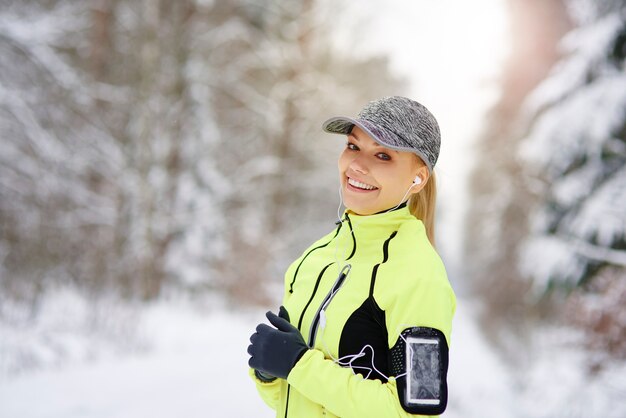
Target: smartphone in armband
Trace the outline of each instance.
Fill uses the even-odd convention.
[[[395,346],[391,349],[392,361],[392,369],[399,378],[397,380],[399,400],[404,410],[410,413],[426,415],[437,415],[443,413],[447,405],[447,385],[448,347],[444,334],[436,329],[424,327],[413,327],[405,330]]]
[[[406,351],[405,355],[406,361],[407,385],[406,390],[405,401],[410,405],[440,405],[441,401],[440,396],[441,376],[439,348],[439,340],[434,338],[424,338],[408,337],[406,344]]]

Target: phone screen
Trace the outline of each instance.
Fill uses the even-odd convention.
[[[409,404],[418,405],[439,405],[441,401],[441,396],[440,392],[441,384],[440,349],[438,340],[433,338],[424,338],[408,337],[406,347],[407,376],[406,399]]]

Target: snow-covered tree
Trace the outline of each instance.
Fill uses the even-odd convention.
[[[0,18],[0,225],[0,276],[3,287],[16,295],[34,295],[53,280],[80,281],[87,285],[108,281],[111,277],[108,265],[112,260],[107,256],[115,245],[115,237],[111,232],[117,220],[116,197],[118,190],[114,176],[123,161],[122,149],[113,140],[99,117],[86,111],[99,99],[115,96],[115,92],[96,88],[93,92],[88,89],[88,76],[64,57],[62,51],[72,48],[80,39],[69,37],[73,33],[85,33],[89,20],[76,13],[77,9],[71,2],[26,2],[3,2]]]
[[[531,234],[523,243],[519,264],[521,272],[532,279],[534,289],[542,293],[548,290],[574,292],[576,311],[574,319],[597,333],[595,341],[605,349],[626,356],[626,215],[626,1],[598,2],[576,0],[569,4],[579,27],[567,35],[561,44],[564,57],[549,76],[528,98],[525,109],[530,125],[529,133],[522,143],[521,154],[530,176],[529,187],[539,199],[539,203],[531,215]]]
[[[510,35],[511,43],[508,56],[501,71],[499,83],[501,90],[500,98],[487,116],[484,132],[478,139],[475,153],[477,160],[469,182],[471,199],[466,224],[465,263],[468,282],[485,306],[483,317],[486,330],[493,330],[492,335],[498,335],[502,329],[521,331],[530,310],[524,295],[528,292],[528,283],[515,266],[520,243],[528,233],[527,218],[533,199],[524,179],[527,175],[515,152],[521,136],[517,130],[520,110],[526,97],[547,75],[559,56],[556,45],[569,26],[566,10],[562,0],[508,0]]]
[[[508,344],[516,339],[501,338],[514,328],[523,341],[530,339],[539,314],[552,313],[595,333],[589,340],[606,352],[626,355],[626,326],[624,308],[626,304],[626,194],[626,75],[624,62],[626,38],[625,2],[617,0],[599,2],[584,0],[566,0],[564,4],[572,26],[553,52],[546,55],[546,47],[562,36],[536,36],[536,28],[555,28],[553,13],[548,14],[548,21],[538,25],[539,18],[531,19],[520,27],[513,25],[513,52],[503,75],[503,94],[490,117],[490,126],[480,144],[479,160],[472,181],[474,199],[468,223],[467,264],[477,294],[486,301],[483,319],[500,343]],[[535,16],[543,16],[553,2],[511,2],[513,10],[535,9]],[[508,354],[515,354],[517,345],[512,343]],[[515,39],[533,47],[520,48]],[[521,18],[519,13],[512,16],[512,23]],[[541,74],[537,66],[551,70]]]

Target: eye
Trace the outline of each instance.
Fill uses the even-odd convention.
[[[353,151],[359,151],[359,150],[358,146],[350,142],[347,142],[346,144],[346,148]]]
[[[391,159],[391,158],[388,154],[384,153],[381,152],[381,153],[376,154],[377,157],[382,160],[386,161],[390,161]]]

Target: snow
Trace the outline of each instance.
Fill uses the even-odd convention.
[[[529,137],[524,140],[521,149],[522,157],[531,164],[541,165],[549,170],[547,174],[550,180],[557,179],[565,171],[579,161],[583,155],[590,159],[590,164],[594,164],[598,170],[602,168],[601,156],[605,142],[613,137],[613,132],[617,131],[622,124],[623,110],[626,106],[626,79],[621,75],[603,78],[586,87],[577,89],[569,100],[547,110],[539,117]],[[598,113],[596,109],[604,109]]]
[[[24,311],[4,305],[3,316],[13,314],[12,326],[2,323],[0,344],[0,360],[18,362],[20,358],[8,355],[15,350],[25,350],[17,341],[56,343],[62,358],[40,362],[39,368],[4,367],[0,380],[0,417],[11,418],[89,417],[93,418],[160,417],[273,417],[273,413],[261,400],[248,374],[246,350],[249,336],[263,316],[264,309],[228,306],[216,300],[202,301],[165,300],[147,305],[140,310],[138,305],[100,301],[96,304],[101,320],[88,320],[90,303],[71,292],[63,291],[51,299],[57,300],[40,307],[37,326],[23,327]],[[585,410],[588,416],[619,417],[626,413],[626,406],[619,396],[626,388],[626,370],[607,368],[588,378],[584,366],[586,353],[581,350],[577,334],[568,329],[545,329],[535,341],[528,341],[526,347],[533,357],[525,367],[520,368],[498,356],[476,324],[477,302],[460,298],[453,328],[449,376],[449,405],[444,418],[533,417],[575,416]],[[9,331],[20,338],[6,339]],[[97,324],[89,329],[84,327],[85,323]]]
[[[62,288],[24,305],[0,296],[0,417],[160,417],[183,416],[270,417],[274,414],[261,402],[247,373],[247,340],[265,310],[230,306],[216,300],[193,302],[171,299],[145,305],[121,302],[101,295],[94,301]],[[565,176],[559,175],[582,155],[596,157],[602,153],[624,154],[624,144],[613,137],[622,122],[626,100],[623,68],[606,61],[604,55],[624,22],[619,16],[612,15],[568,35],[562,50],[570,55],[528,101],[527,110],[536,119],[524,155],[535,164],[555,166],[551,191],[557,206],[580,208],[572,212],[568,237],[535,234],[526,242],[525,265],[541,289],[558,273],[570,278],[583,269],[583,257],[626,266],[625,251],[605,248],[626,235],[626,171],[616,169],[611,178],[599,185],[607,167],[594,160]],[[439,117],[447,142],[443,145],[441,164],[442,202],[449,202],[441,227],[452,272],[463,270],[459,264],[462,209],[467,198],[465,177],[474,151],[468,138],[480,128],[481,116],[496,94],[492,79],[504,54],[504,1],[486,0],[476,3],[433,2],[427,11],[415,3],[411,12],[372,0],[354,8],[385,11],[379,22],[397,31],[392,42],[374,27],[357,31],[359,43],[377,51],[397,48],[391,63],[400,73],[421,75],[410,94],[423,99]],[[444,417],[487,417],[626,416],[626,365],[599,359],[585,349],[584,337],[569,329],[538,324],[526,341],[510,338],[520,359],[504,359],[477,321],[480,303],[461,296],[454,324],[449,378],[450,402]],[[166,261],[168,271],[185,273],[179,281],[193,285],[206,284],[210,265],[207,253],[223,255],[228,244],[213,238],[220,232],[214,203],[227,200],[231,194],[254,192],[259,187],[255,180],[277,172],[276,160],[262,153],[244,164],[244,175],[226,179],[214,164],[192,158],[218,139],[217,128],[205,118],[210,112],[208,81],[235,82],[260,59],[285,64],[289,55],[286,44],[273,49],[268,38],[263,56],[242,58],[235,71],[215,79],[206,68],[206,57],[199,53],[191,57],[188,65],[197,131],[184,133],[201,139],[182,146],[194,168],[180,176],[180,200],[173,212],[175,223],[194,227],[170,253]],[[64,191],[79,207],[55,222],[68,228],[80,222],[114,224],[112,201],[73,184],[73,172],[83,173],[85,167],[125,178],[123,190],[139,187],[139,177],[126,167],[127,155],[96,125],[84,129],[94,141],[58,140],[38,119],[33,104],[47,95],[45,88],[24,88],[21,76],[0,88],[0,102],[8,105],[20,123],[8,125],[7,131],[25,131],[46,164],[64,162],[59,175],[49,179],[39,173],[47,167],[23,156],[19,135],[5,147],[4,159],[19,161],[19,171],[37,180],[43,197]],[[77,105],[91,99],[81,86],[88,82],[51,51],[68,28],[79,33],[88,20],[60,7],[49,13],[30,13],[28,19],[7,14],[0,17],[0,34],[19,43],[43,67],[54,82],[74,95]],[[280,125],[280,101],[294,86],[287,82],[268,92],[274,100],[267,102],[264,93],[237,82],[235,94],[253,104],[250,112],[275,105],[268,130]],[[96,83],[93,96],[119,103],[126,101],[132,90]],[[230,19],[226,24],[197,39],[237,39],[245,28]],[[29,190],[30,182],[6,169],[0,183],[8,190]],[[545,210],[538,212],[535,232],[545,230],[554,222],[555,213]],[[133,8],[122,3],[121,26],[134,26]],[[339,88],[333,79],[323,79],[322,92]],[[157,141],[153,149],[161,156],[170,144]],[[156,177],[160,194],[167,182],[161,171]],[[0,261],[10,252],[8,245],[0,240]],[[597,73],[598,81],[585,86],[589,72]],[[455,285],[462,286],[461,274],[452,274]],[[598,305],[612,307],[619,303],[606,299]],[[22,220],[42,213],[25,211]],[[419,26],[425,35],[416,37],[412,31]],[[213,0],[198,0],[208,10]],[[246,233],[263,232],[246,225]],[[458,62],[464,63],[464,71],[458,72]],[[51,269],[46,275],[62,275]],[[159,211],[155,219],[169,214]],[[207,187],[212,193],[197,193]],[[580,0],[581,8],[591,0]]]
[[[533,288],[537,295],[542,294],[548,286],[550,281],[555,277],[577,277],[577,272],[581,271],[584,266],[584,262],[574,254],[571,247],[571,243],[559,237],[542,235],[538,235],[531,238],[527,238],[521,246],[519,258],[520,260],[518,268],[522,274],[533,278]],[[539,262],[531,263],[527,260],[549,260],[549,262]]]
[[[561,328],[545,328],[538,331],[534,337],[532,367],[519,370],[520,379],[523,383],[520,388],[518,410],[530,412],[530,416],[540,418],[557,417],[577,417],[581,416],[611,418],[623,418],[626,414],[626,401],[624,397],[626,390],[626,363],[613,362],[598,363],[598,370],[591,370],[588,365],[596,362],[590,359],[593,355],[581,349],[585,337],[580,333],[574,333],[571,329]]]
[[[585,86],[590,72],[597,68],[606,67],[606,52],[611,47],[617,33],[621,30],[622,22],[619,14],[612,14],[591,25],[578,28],[567,34],[561,41],[559,47],[561,53],[568,58],[554,66],[549,77],[542,82],[528,97],[524,105],[524,113],[531,114],[538,113],[543,107],[555,104],[561,101],[578,88]]]
[[[604,247],[610,247],[613,242],[622,240],[626,240],[626,218],[624,215],[626,212],[626,167],[622,167],[619,171],[603,184],[595,191],[593,199],[589,199],[583,204],[581,209],[572,222],[572,231],[578,236],[582,238],[591,238],[595,237],[595,241],[600,245]],[[598,214],[603,214],[599,218]]]
[[[476,320],[477,305],[470,301],[459,298],[453,326],[450,350],[450,360],[448,380],[449,388],[449,403],[444,417],[450,418],[481,417],[503,417],[510,416],[512,412],[511,406],[515,404],[512,379],[505,365],[495,354],[493,346],[489,345],[483,333],[478,327]],[[498,401],[494,402],[497,397]]]
[[[532,219],[531,234],[521,245],[522,249],[519,255],[521,271],[531,277],[537,290],[545,289],[552,283],[576,286],[587,273],[589,265],[605,263],[626,266],[626,255],[621,244],[626,236],[626,192],[625,147],[623,139],[624,113],[626,106],[626,78],[623,71],[623,65],[612,52],[623,28],[623,15],[617,10],[572,31],[561,43],[562,51],[567,54],[546,80],[531,94],[524,107],[526,121],[530,126],[528,136],[522,140],[519,151],[520,163],[542,182],[540,187],[532,187],[540,201]]]
[[[271,417],[271,413],[256,394],[255,389],[247,374],[247,339],[263,312],[246,313],[193,307],[177,303],[162,302],[149,307],[133,320],[143,344],[148,346],[134,352],[114,355],[108,347],[94,347],[93,334],[75,334],[74,339],[83,343],[82,353],[96,350],[96,360],[81,360],[80,356],[65,359],[65,364],[22,372],[13,377],[5,376],[0,381],[0,416],[29,418],[42,417],[164,417],[183,416],[191,418],[212,416],[235,417]],[[42,331],[23,328],[19,332],[27,339]],[[9,348],[3,337],[0,352],[5,357]],[[54,335],[65,347],[68,340],[66,335]],[[119,317],[120,307],[111,308],[114,316]],[[58,311],[56,317],[64,316]],[[52,309],[62,309],[57,305]]]

